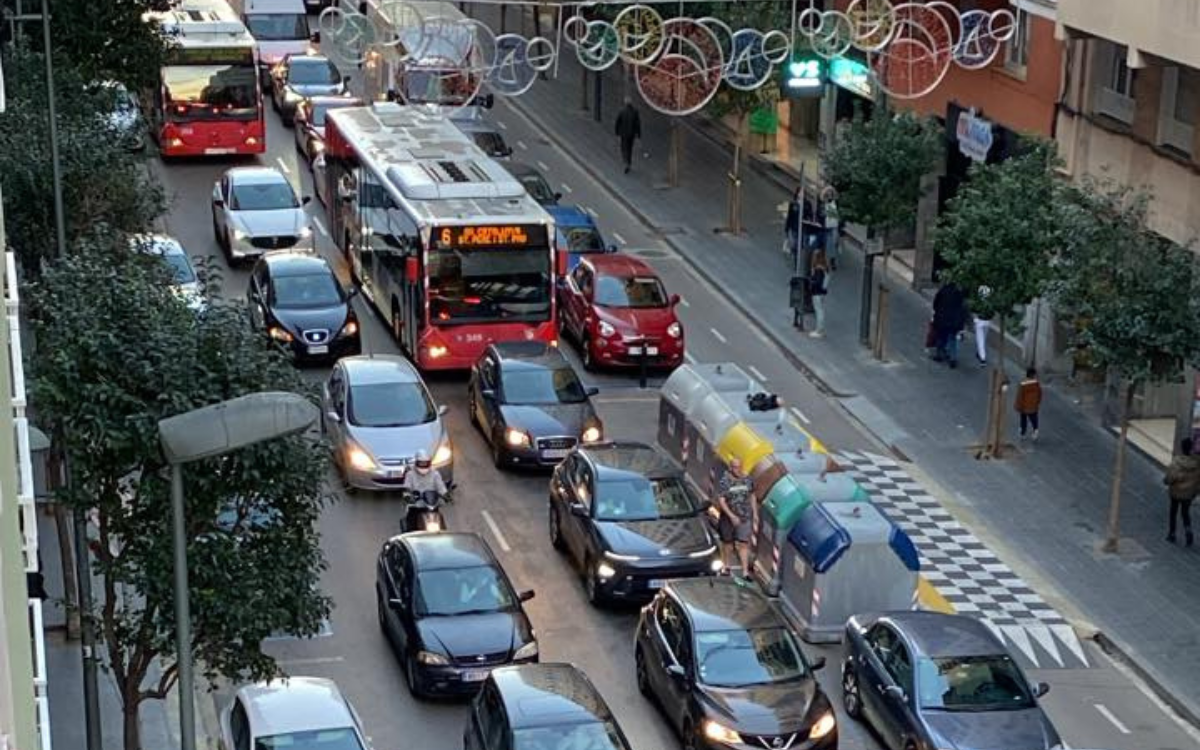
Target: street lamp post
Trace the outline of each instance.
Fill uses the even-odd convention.
[[[192,667],[191,632],[186,545],[187,540],[182,466],[186,463],[226,454],[250,445],[304,431],[314,424],[319,414],[317,407],[302,396],[287,392],[264,392],[251,394],[160,420],[158,426],[161,447],[171,469],[171,491],[178,684],[179,689],[181,750],[195,750],[194,680]]]

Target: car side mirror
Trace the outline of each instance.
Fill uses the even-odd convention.
[[[610,254],[619,252],[619,247],[615,244],[610,244],[607,249]]]
[[[572,515],[577,517],[584,518],[588,518],[588,509],[581,503],[575,502],[570,504],[569,508]]]
[[[554,200],[557,201],[561,200],[563,198],[563,194],[560,192],[554,192],[553,195]]]
[[[686,683],[688,680],[687,670],[682,666],[678,664],[671,664],[666,667],[666,672],[672,679]]]
[[[585,389],[586,395],[590,397],[599,394],[599,388],[595,386],[590,386]]]
[[[1050,690],[1050,685],[1045,682],[1038,682],[1034,687],[1034,695],[1039,698],[1047,694]]]
[[[321,40],[321,35],[319,31],[314,31],[310,36],[310,41],[315,44],[319,44]]]
[[[674,293],[670,295],[669,301],[672,307],[678,306],[681,302],[682,298],[678,293]]]
[[[481,395],[484,399],[489,400],[493,400],[495,397],[495,393],[494,389],[489,388],[485,388],[481,390]]]
[[[811,661],[810,666],[811,671],[817,671],[821,670],[825,667],[827,662],[825,656],[819,656]]]
[[[340,423],[341,421],[340,415],[334,410],[329,410],[326,414],[327,421],[334,423]]]
[[[890,685],[885,688],[883,692],[886,697],[897,702],[905,702],[907,698],[905,691],[901,687],[894,685]]]
[[[301,200],[302,205],[306,205],[309,204],[312,200],[312,196],[303,196]]]
[[[519,592],[518,597],[519,601],[524,602],[529,601],[535,597],[535,592],[532,588]]]
[[[356,296],[360,293],[360,289],[356,286],[351,286],[346,292],[347,299],[352,298]]]
[[[443,416],[447,413],[449,409],[447,405],[442,404],[437,407],[437,412],[439,416]]]
[[[215,207],[222,208],[225,206],[225,202],[221,199],[213,199],[213,204]]]

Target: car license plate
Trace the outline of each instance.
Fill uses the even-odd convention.
[[[644,351],[647,356],[654,356],[658,354],[658,348],[654,346],[648,346],[644,348],[640,346],[629,347],[628,352],[631,356],[638,356],[642,355]]]
[[[570,451],[569,449],[557,448],[555,449],[545,449],[540,452],[543,459],[561,459],[566,457]]]
[[[490,670],[484,669],[477,670],[465,670],[462,674],[463,681],[468,682],[480,682],[484,680],[489,676]]]
[[[322,354],[327,354],[329,350],[328,345],[315,345],[313,346],[309,346],[308,349],[309,354],[315,355]]]
[[[205,155],[214,155],[231,154],[235,153],[236,149],[231,147],[211,147],[204,150]]]
[[[664,585],[664,581],[660,579],[653,579],[649,580],[647,586],[651,589],[660,589]]]
[[[406,471],[403,467],[398,469],[390,469],[386,470],[386,477],[394,479],[402,479],[405,475]]]

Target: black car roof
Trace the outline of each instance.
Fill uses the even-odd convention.
[[[598,479],[603,480],[631,474],[652,479],[682,476],[682,471],[670,458],[650,445],[633,441],[609,441],[584,446],[578,451],[595,467]]]
[[[282,276],[305,275],[326,271],[332,274],[332,270],[324,259],[311,253],[285,251],[276,253],[268,253],[263,256],[263,261],[269,269],[272,276]]]
[[[529,369],[559,368],[570,365],[558,348],[543,342],[533,341],[512,341],[495,343],[490,346],[495,353],[503,368],[514,369],[521,369],[523,365]]]
[[[452,569],[496,564],[495,558],[485,541],[477,534],[465,532],[420,532],[402,535],[396,538],[410,550],[416,570]]]
[[[982,621],[970,616],[949,614],[930,611],[906,611],[886,614],[879,621],[890,623],[910,641],[919,654],[931,657],[956,657],[1004,654],[1008,652],[1003,644]]]
[[[772,607],[768,598],[755,586],[729,578],[719,577],[705,577],[669,581],[667,587],[688,613],[695,633],[727,630],[778,627],[786,623]]]
[[[586,721],[606,721],[612,719],[611,711],[586,675],[574,665],[563,663],[543,663],[500,668],[492,671],[492,677],[505,708],[512,729],[579,723]]]

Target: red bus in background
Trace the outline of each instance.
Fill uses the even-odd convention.
[[[158,23],[171,42],[167,64],[161,68],[157,89],[149,99],[149,126],[164,157],[264,153],[266,132],[261,89],[257,73],[255,40],[223,0],[185,0],[168,11],[145,14],[147,21]]]

